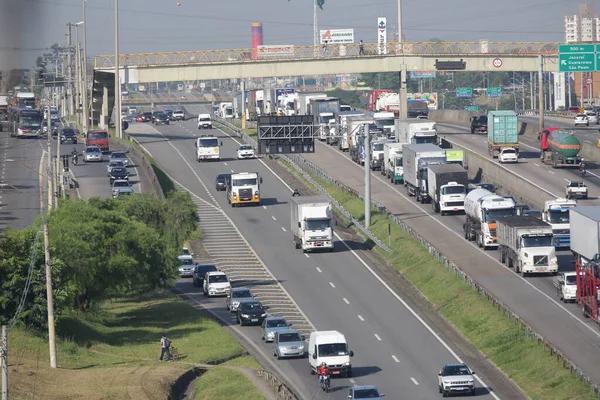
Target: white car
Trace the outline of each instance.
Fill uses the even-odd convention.
[[[439,393],[442,393],[444,398],[450,394],[461,393],[468,393],[472,395],[475,395],[474,373],[464,364],[447,364],[443,366],[438,375],[438,385]]]
[[[181,110],[175,110],[174,112],[173,110],[172,118],[170,118],[174,121],[181,121],[185,120],[185,112]]]
[[[588,121],[591,124],[596,124],[596,125],[600,124],[600,120],[597,114],[595,113],[587,113]]]
[[[203,291],[204,295],[210,297],[212,296],[223,295],[227,296],[231,291],[231,284],[227,276],[224,272],[220,271],[212,271],[206,273],[204,278],[203,285]]]
[[[575,117],[574,122],[574,126],[584,125],[589,126],[590,122],[587,114],[577,114]]]
[[[83,153],[83,161],[86,162],[101,162],[103,159],[102,151],[99,147],[95,146],[87,146]]]
[[[237,158],[240,159],[256,158],[256,156],[253,147],[249,145],[243,145],[238,148],[237,153]]]
[[[500,163],[505,163],[509,162],[518,163],[518,153],[516,149],[512,148],[503,148],[498,156],[498,159]]]

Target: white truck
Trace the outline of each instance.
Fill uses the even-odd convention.
[[[226,190],[228,203],[233,207],[244,205],[252,205],[259,206],[261,201],[260,186],[263,180],[257,172],[243,172],[239,173],[231,173]]]
[[[465,239],[476,242],[478,246],[485,249],[497,247],[496,224],[497,219],[503,217],[516,216],[516,203],[513,198],[499,196],[485,189],[479,188],[468,193],[465,198],[464,209],[465,207],[466,220],[463,224],[463,231]]]
[[[224,144],[216,136],[208,135],[203,135],[195,140],[196,154],[196,158],[199,163],[205,160],[213,160],[220,161],[220,147]]]
[[[384,161],[380,172],[392,183],[397,184],[404,181],[403,172],[403,165],[402,148],[403,144],[394,142],[390,143],[389,142],[384,144]]]
[[[436,144],[438,143],[437,126],[435,122],[416,118],[410,118],[406,119],[399,119],[395,120],[395,136],[396,142],[402,143],[419,144],[423,144],[427,143]]]
[[[291,230],[293,234],[293,239],[296,249],[301,249],[305,252],[324,249],[328,249],[330,252],[334,251],[333,223],[332,208],[330,200],[324,196],[293,196],[290,198],[291,210]]]
[[[391,139],[394,138],[395,128],[395,114],[392,112],[373,112],[373,118],[376,124],[380,125],[384,130],[387,137]]]
[[[234,115],[233,102],[221,102],[219,105],[219,117],[223,118],[224,119],[233,119]]]
[[[417,201],[423,204],[431,201],[427,185],[427,168],[432,165],[440,164],[444,164],[446,160],[445,150],[429,143],[424,144],[415,144],[403,145],[402,149],[404,169],[404,184],[407,189],[408,196],[415,196]]]
[[[565,302],[575,302],[577,295],[577,274],[574,270],[569,272],[560,272],[558,276],[553,279],[553,283],[557,291],[557,295],[561,301]]]
[[[498,218],[496,223],[497,239],[500,261],[510,268],[514,268],[516,273],[520,273],[525,277],[532,273],[549,273],[555,275],[558,271],[558,262],[552,238],[552,229],[549,224],[533,216],[513,216],[509,217]]]
[[[557,199],[545,201],[544,208],[542,212],[542,219],[549,224],[550,224],[553,230],[553,234],[554,246],[557,248],[570,248],[570,218],[569,209],[577,206],[577,200],[562,198],[557,198]]]
[[[322,93],[299,93],[297,101],[298,106],[297,110],[296,115],[309,115],[309,107],[311,99],[322,98],[326,98],[328,94]]]
[[[378,170],[382,170],[382,166],[384,162],[384,145],[389,141],[386,139],[376,139],[371,141],[370,146],[371,163],[370,167],[372,171]]]
[[[347,131],[348,128],[347,119],[348,116],[356,116],[365,115],[359,111],[343,111],[342,112],[340,108],[340,112],[334,115],[335,122],[330,128],[330,136],[328,137],[326,142],[331,145],[337,144],[340,151],[348,151],[349,147],[348,148]]]
[[[468,180],[467,171],[461,166],[454,164],[442,164],[438,165],[430,165],[427,170],[428,177],[427,181],[429,194],[434,212],[444,215],[450,212],[459,212],[464,211],[464,203],[468,185]]]
[[[351,116],[347,117],[347,138],[346,136],[347,143],[346,145],[353,161],[363,165],[364,163],[364,128],[365,124],[372,125],[374,121],[369,117],[363,114],[364,115]]]

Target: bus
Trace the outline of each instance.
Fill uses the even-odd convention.
[[[30,108],[10,107],[8,111],[8,123],[10,136],[17,137],[36,137],[40,135],[43,121],[43,117],[39,111]]]
[[[25,108],[29,108],[31,109],[36,108],[37,104],[37,100],[34,93],[30,92],[18,92],[16,95],[16,102],[15,106],[18,107]]]
[[[99,130],[91,130],[87,132],[86,139],[86,146],[96,146],[100,148],[104,154],[109,152],[109,137],[107,131]]]
[[[198,162],[205,160],[220,160],[220,147],[222,146],[222,142],[219,142],[218,138],[214,136],[207,135],[203,135],[195,141],[196,152],[196,158]]]

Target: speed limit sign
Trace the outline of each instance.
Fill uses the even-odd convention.
[[[492,63],[494,67],[499,68],[503,65],[503,62],[501,58],[495,58]]]
[[[590,85],[593,83],[593,79],[591,78],[587,78],[586,82],[589,86]]]

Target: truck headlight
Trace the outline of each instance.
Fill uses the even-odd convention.
[[[558,263],[557,258],[553,258],[552,260],[551,258],[551,264],[553,265],[557,265]]]

